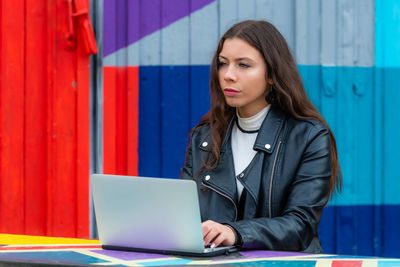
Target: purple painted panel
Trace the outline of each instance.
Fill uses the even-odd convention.
[[[104,0],[103,10],[104,13],[103,30],[104,28],[103,37],[104,50],[103,55],[104,57],[124,47],[129,45],[150,34],[165,27],[199,9],[211,3],[216,0],[198,0],[192,3],[189,9],[187,9],[187,0],[129,0]],[[131,23],[141,25],[131,25]],[[141,18],[132,18],[137,16]]]
[[[104,255],[123,260],[131,261],[132,260],[154,259],[160,259],[171,258],[171,256],[151,253],[131,252],[124,251],[110,250],[92,250],[92,252],[93,252]]]

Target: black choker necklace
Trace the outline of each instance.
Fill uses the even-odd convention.
[[[259,129],[255,130],[253,130],[249,131],[244,129],[240,127],[238,120],[238,118],[236,115],[236,124],[238,128],[241,132],[250,134],[259,132]]]

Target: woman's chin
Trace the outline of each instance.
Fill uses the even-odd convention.
[[[228,106],[236,108],[239,108],[243,106],[243,103],[242,103],[238,101],[232,101],[231,99],[227,99],[226,97],[226,102]]]

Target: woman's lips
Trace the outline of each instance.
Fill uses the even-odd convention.
[[[240,92],[238,91],[230,88],[226,88],[225,90],[224,88],[224,94],[228,96],[232,96],[237,94]]]

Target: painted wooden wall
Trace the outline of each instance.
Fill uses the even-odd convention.
[[[86,16],[72,17],[72,13],[87,9],[88,1],[58,1],[16,0],[14,1],[0,1],[0,232],[5,233],[81,237],[89,237],[89,105],[89,54],[95,52],[95,44],[87,44],[93,39],[82,35],[82,24]]]
[[[320,227],[321,240],[325,252],[333,253],[389,256],[399,256],[398,243],[400,232],[396,222],[400,219],[400,176],[397,169],[400,149],[400,127],[397,108],[400,97],[396,79],[400,74],[400,32],[399,1],[394,0],[202,0],[103,0],[103,11],[104,119],[104,169],[108,172],[139,174],[145,176],[178,177],[184,158],[187,134],[209,107],[208,82],[210,61],[219,37],[235,22],[246,19],[265,19],[271,21],[285,36],[295,56],[309,96],[331,126],[337,139],[344,184],[343,194],[336,196],[325,210]],[[112,98],[107,99],[110,93],[125,100],[122,104]],[[122,120],[125,128],[118,126],[117,120]],[[115,161],[118,157],[124,158],[123,162]],[[137,125],[139,130],[130,132]]]

